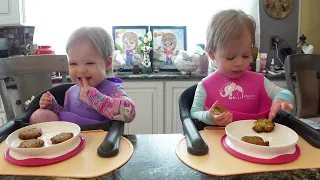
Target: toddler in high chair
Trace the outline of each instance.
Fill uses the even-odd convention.
[[[255,43],[255,31],[256,25],[254,20],[243,12],[234,10],[224,10],[214,15],[208,27],[206,40],[207,44],[207,51],[210,58],[214,60],[218,70],[209,75],[198,83],[194,98],[193,104],[191,110],[191,116],[209,125],[214,125],[225,126],[233,121],[251,119],[255,120],[268,117],[269,120],[273,120],[279,110],[293,110],[294,97],[291,92],[276,86],[266,78],[263,74],[247,71],[251,60],[251,50]],[[214,113],[213,110],[220,106],[225,108],[226,112],[220,113]]]
[[[66,50],[68,56],[69,66],[69,74],[72,81],[75,85],[69,88],[65,95],[64,107],[60,106],[55,99],[53,95],[49,92],[44,93],[39,101],[40,109],[34,112],[30,119],[30,123],[34,123],[45,120],[41,118],[41,115],[46,114],[46,111],[52,111],[59,117],[61,121],[66,121],[75,123],[79,125],[87,125],[101,123],[102,121],[117,120],[127,123],[131,122],[135,117],[136,113],[134,104],[120,85],[122,83],[121,79],[113,77],[112,58],[114,48],[113,39],[104,29],[97,27],[82,27],[74,32],[67,41]],[[57,118],[50,115],[52,120],[56,120]]]

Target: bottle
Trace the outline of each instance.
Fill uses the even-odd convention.
[[[261,71],[265,71],[266,70],[267,58],[267,53],[261,53]]]
[[[260,72],[261,70],[261,58],[259,57],[261,57],[260,54],[261,53],[258,53],[256,61],[256,72]]]
[[[274,59],[272,59],[270,66],[270,71],[274,72],[275,70],[275,66]]]

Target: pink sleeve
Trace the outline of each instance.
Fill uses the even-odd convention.
[[[65,94],[64,103],[64,107],[68,106],[67,105],[67,101],[68,93],[68,89]]]
[[[55,99],[54,97],[53,103],[49,109],[50,110],[57,114],[58,116],[60,112],[61,111],[63,110],[63,107],[59,105]],[[64,105],[65,108],[67,103],[68,90],[67,90],[65,94]]]
[[[127,123],[131,122],[135,117],[136,113],[135,108],[135,106],[133,102],[127,95],[123,89],[119,86],[114,90],[113,89],[111,96],[108,96],[99,92],[96,88],[90,88],[87,92],[87,99],[86,103],[91,107],[104,116],[105,116],[110,119],[115,120],[119,120],[124,122]]]

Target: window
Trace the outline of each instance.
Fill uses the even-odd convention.
[[[214,13],[224,9],[240,9],[254,17],[257,23],[256,40],[256,46],[259,47],[260,41],[259,1],[255,0],[192,0],[188,1],[172,0],[123,0],[119,1],[113,0],[93,0],[89,1],[81,0],[26,0],[26,16],[27,24],[35,25],[34,43],[41,45],[51,45],[57,54],[65,54],[65,46],[68,36],[76,29],[82,26],[101,26],[111,33],[113,26],[127,25],[170,26],[187,26],[187,46],[188,50],[192,50],[196,43],[205,43],[206,30],[209,20]]]

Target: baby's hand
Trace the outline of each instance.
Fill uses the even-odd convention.
[[[269,120],[273,120],[276,116],[279,110],[293,110],[294,108],[292,104],[289,104],[291,103],[287,101],[282,99],[275,99],[274,101],[273,99],[272,105],[270,109],[269,118]]]
[[[225,126],[232,122],[232,113],[228,112],[225,112],[219,115],[215,114],[213,111],[214,108],[218,106],[218,101],[216,101],[212,106],[210,109],[210,111],[209,116],[212,121],[216,124],[220,126]]]
[[[92,87],[87,83],[89,82],[85,79],[87,78],[82,78],[82,85],[80,94],[80,98],[83,102],[87,102],[86,101],[87,94],[86,96],[87,91]]]
[[[40,107],[40,109],[48,109],[53,104],[54,100],[54,96],[48,91],[45,93],[44,93],[40,99],[39,103]]]

